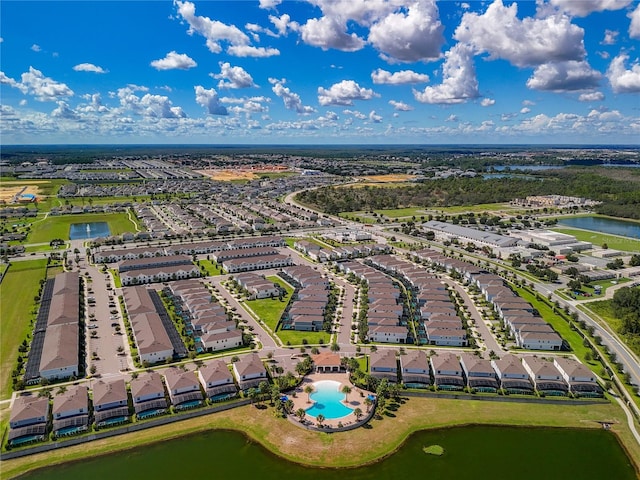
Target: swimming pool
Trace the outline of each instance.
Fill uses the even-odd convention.
[[[313,386],[315,391],[310,395],[310,399],[315,402],[313,406],[306,410],[307,415],[315,417],[321,414],[328,420],[345,417],[353,413],[353,409],[342,403],[345,398],[345,394],[340,391],[340,382],[329,380],[314,382]]]

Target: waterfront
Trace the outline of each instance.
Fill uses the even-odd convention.
[[[379,463],[347,470],[351,480],[411,478],[428,472],[432,478],[475,479],[493,478],[498,474],[500,479],[535,480],[542,478],[580,478],[584,480],[607,478],[622,480],[637,478],[633,465],[611,432],[600,430],[470,426],[417,432],[397,452]],[[32,480],[48,480],[63,478],[67,480],[91,478],[97,480],[116,478],[193,478],[211,474],[223,478],[257,476],[264,480],[294,478],[301,480],[318,478],[335,479],[344,478],[345,470],[311,468],[292,463],[277,457],[239,433],[226,431],[210,431],[123,452],[50,468],[29,474],[23,477]],[[424,453],[423,447],[440,444],[444,449],[444,456],[435,456]]]
[[[585,216],[581,217],[575,217],[563,218],[558,222],[560,226],[565,226],[604,233],[623,236],[631,238],[640,238],[640,223],[604,217]]]
[[[69,236],[70,240],[87,239],[102,237],[108,237],[111,233],[107,222],[91,222],[87,223],[74,223],[70,225]]]

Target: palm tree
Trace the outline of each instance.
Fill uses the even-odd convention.
[[[308,395],[308,402],[306,403],[311,403],[310,396],[311,392],[312,394],[314,390],[313,386],[309,385],[308,385],[304,388],[304,392]]]
[[[302,408],[298,408],[300,409],[296,410],[295,414],[300,420],[301,423],[304,419],[306,415],[306,411]]]
[[[253,388],[250,388],[247,392],[247,397],[250,399],[252,406],[258,395],[258,393],[257,389]]]
[[[352,391],[351,387],[347,386],[349,385],[344,385],[341,390],[341,392],[345,394],[345,402],[348,403],[348,396]]]
[[[322,427],[322,425],[325,419],[324,415],[320,414],[318,415],[317,415],[316,419],[318,426]]]
[[[364,398],[364,404],[366,405],[366,409],[367,413],[368,413],[373,403],[372,399],[368,396]]]
[[[287,399],[284,403],[284,408],[286,413],[288,414],[292,413],[294,405],[294,403],[291,399]]]
[[[359,408],[355,408],[353,412],[353,413],[358,421],[362,417],[363,413],[361,409]]]

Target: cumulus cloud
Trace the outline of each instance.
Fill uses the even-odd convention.
[[[376,114],[375,110],[372,110],[369,115],[368,117],[370,122],[375,123],[381,123],[383,118],[383,117],[377,114]]]
[[[438,104],[453,104],[462,103],[470,99],[478,98],[478,84],[475,72],[472,52],[470,48],[462,44],[457,44],[448,51],[445,55],[445,61],[443,65],[443,80],[440,85],[432,86],[428,86],[422,91],[413,90],[414,97],[421,103]]]
[[[625,65],[629,57],[627,54],[621,54],[613,59],[607,71],[607,76],[611,85],[612,89],[615,93],[640,93],[640,64],[637,60],[632,64],[631,69],[626,69]]]
[[[458,116],[454,114],[450,114],[445,120],[445,122],[458,122]]]
[[[328,89],[321,87],[318,88],[318,100],[321,106],[334,105],[341,105],[346,106],[353,105],[353,100],[369,100],[375,96],[380,96],[369,89],[360,87],[359,84],[352,80],[344,80],[333,85]]]
[[[403,102],[399,101],[389,100],[389,104],[397,111],[409,111],[413,110],[413,107]]]
[[[578,100],[582,102],[594,102],[601,101],[605,99],[605,95],[601,92],[587,92],[589,93],[584,93],[579,96]]]
[[[297,113],[304,114],[311,114],[317,111],[312,107],[303,105],[300,96],[297,94],[292,92],[289,88],[284,86],[286,79],[279,79],[269,78],[269,82],[273,85],[271,90],[284,101],[285,108],[296,111]]]
[[[523,107],[520,111],[521,114],[527,114],[531,112],[531,109],[527,107]]]
[[[154,95],[147,93],[141,97],[134,93],[138,91],[147,91],[147,87],[139,87],[135,85],[128,85],[130,86],[118,89],[117,94],[121,107],[121,111],[130,111],[136,114],[147,118],[168,119],[184,118],[187,117],[181,107],[174,106],[170,99],[166,96]]]
[[[38,44],[34,44],[29,48],[33,51],[36,52],[40,52],[42,50],[40,46]]]
[[[228,115],[228,112],[225,106],[221,105],[219,97],[215,89],[206,89],[202,86],[194,86],[196,102],[206,110],[209,115]]]
[[[276,7],[282,3],[282,0],[259,0],[259,8],[264,9],[272,9]]]
[[[51,115],[56,118],[69,119],[77,119],[78,115],[73,111],[65,101],[57,101],[58,107],[52,111]]]
[[[585,51],[583,42],[584,30],[576,25],[571,24],[570,18],[565,15],[555,15],[544,18],[525,18],[521,21],[517,16],[517,3],[505,8],[501,0],[495,0],[483,14],[468,12],[464,14],[460,24],[455,31],[454,38],[473,47],[477,53],[487,52],[490,59],[504,59],[519,67],[540,65],[544,63],[584,59]]]
[[[487,107],[491,106],[495,104],[495,99],[485,98],[483,98],[480,103],[482,107]]]
[[[602,77],[601,73],[591,68],[589,64],[585,61],[569,61],[565,62],[560,62],[544,64],[537,67],[534,72],[532,77],[527,80],[527,87],[532,89],[559,92],[582,90],[591,89],[597,87]]]
[[[429,76],[425,74],[420,74],[410,70],[404,70],[392,73],[379,68],[371,73],[371,77],[374,84],[384,84],[399,85],[421,83],[429,82]]]
[[[108,72],[101,67],[90,63],[80,63],[82,64],[75,65],[73,68],[74,71],[90,72],[94,73],[103,74]]]
[[[219,74],[212,74],[211,76],[216,79],[219,79],[218,88],[225,89],[235,89],[248,88],[256,86],[251,75],[241,67],[237,66],[232,66],[227,62],[220,62],[219,64],[221,71]]]
[[[439,12],[434,0],[430,0],[413,3],[409,5],[406,12],[402,11],[391,13],[378,22],[371,26],[368,40],[374,47],[382,53],[383,58],[390,61],[411,62],[434,60],[440,57],[440,48],[444,42],[443,33],[444,27],[439,19]]]
[[[184,1],[175,0],[174,4],[177,8],[177,13],[189,26],[188,33],[191,35],[197,33],[203,36],[206,40],[206,46],[213,53],[217,54],[222,52],[222,42],[228,43],[227,53],[231,55],[243,57],[263,57],[277,55],[280,53],[277,49],[251,46],[251,41],[247,35],[234,25],[228,25],[216,20],[211,20],[210,18],[196,15],[195,5],[189,1]]]
[[[616,43],[619,33],[620,32],[607,29],[605,31],[605,36],[601,43],[601,44],[606,45],[613,45]]]
[[[348,110],[350,109],[346,109],[342,112],[346,115],[351,115],[358,119],[363,120],[367,118],[364,114],[358,111]]]
[[[5,84],[22,91],[22,93],[34,96],[37,100],[42,102],[47,101],[57,101],[61,99],[73,96],[74,92],[65,84],[44,76],[42,72],[32,67],[30,67],[28,72],[21,74],[21,81],[17,81],[7,76],[4,72],[0,72],[0,83]]]
[[[550,0],[550,4],[557,7],[561,10],[575,16],[584,17],[594,12],[600,12],[606,10],[618,10],[623,8],[630,4],[632,0]]]
[[[170,51],[164,58],[152,61],[149,65],[158,70],[171,70],[176,69],[187,70],[197,66],[196,62],[186,54],[179,54],[175,51]]]
[[[629,28],[629,35],[631,38],[640,39],[640,3],[636,8],[636,9],[629,13],[628,16],[631,20]]]
[[[365,44],[364,40],[354,33],[349,34],[345,32],[346,25],[338,19],[324,16],[319,19],[309,19],[305,24],[300,27],[301,35],[304,42],[310,45],[322,48],[323,50],[334,49],[350,52],[356,51],[362,49]]]
[[[279,36],[283,36],[287,34],[289,30],[297,31],[300,27],[297,22],[291,21],[291,17],[287,14],[284,14],[279,17],[271,15],[270,14],[269,19],[276,29]]]

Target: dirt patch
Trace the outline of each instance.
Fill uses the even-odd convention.
[[[362,178],[369,182],[382,183],[388,183],[405,182],[417,178],[417,175],[399,174],[388,174],[386,175],[380,175],[366,176]]]
[[[246,180],[253,180],[259,178],[255,173],[249,171],[231,170],[197,170],[196,172],[201,174],[214,180],[221,181]]]
[[[0,203],[7,203],[5,204],[17,203],[21,195],[37,195],[39,192],[39,187],[35,185],[15,184],[12,182],[8,184],[4,182],[0,186]]]

